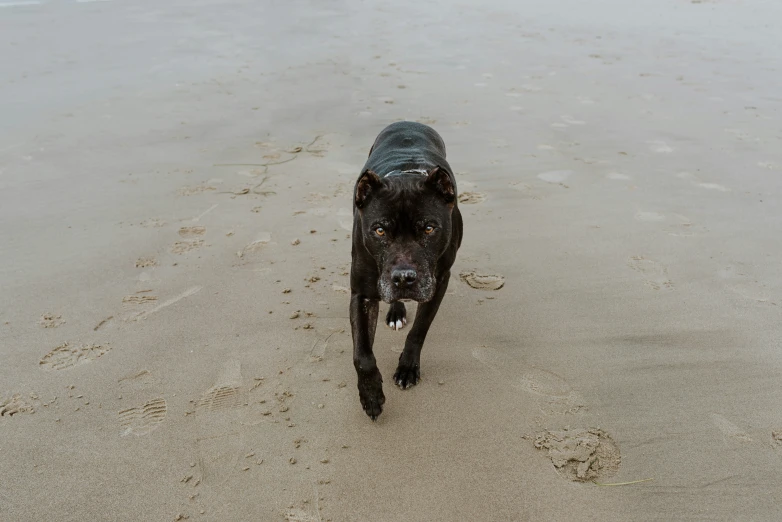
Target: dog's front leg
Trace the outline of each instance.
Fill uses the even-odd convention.
[[[371,299],[357,293],[352,293],[350,305],[350,317],[354,350],[353,359],[357,374],[360,399],[363,408],[374,422],[381,413],[385,399],[382,389],[382,377],[378,369],[373,351],[373,345],[377,322],[379,303],[377,299]]]
[[[419,305],[413,325],[407,337],[404,349],[400,356],[398,366],[394,376],[395,384],[403,389],[416,385],[420,379],[420,356],[423,344],[429,329],[437,313],[448,286],[450,272],[446,271],[437,282],[437,287],[434,297],[429,301]]]

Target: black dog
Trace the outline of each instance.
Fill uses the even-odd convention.
[[[413,122],[397,122],[386,127],[376,138],[354,190],[354,217],[352,251],[350,316],[354,349],[353,358],[358,377],[360,401],[366,413],[374,420],[381,414],[385,399],[382,389],[382,378],[372,352],[380,299],[390,304],[385,323],[397,331],[407,323],[404,300],[413,300],[420,303],[394,376],[395,383],[403,389],[417,384],[420,378],[420,354],[425,338],[446,291],[452,266],[462,239],[462,219],[458,208],[455,178],[445,158],[445,145],[438,133],[428,126]]]

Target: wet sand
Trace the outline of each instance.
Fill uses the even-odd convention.
[[[782,20],[782,4],[772,1],[621,0],[463,3],[269,2],[0,2],[0,96],[0,491],[0,520],[235,520],[342,521],[779,519],[782,502],[782,390],[780,236],[782,229],[781,38],[773,20]],[[379,327],[374,350],[385,378],[386,410],[375,424],[361,410],[355,383],[347,308],[352,186],[377,131],[398,118],[428,122],[443,135],[461,194],[466,235],[448,292],[423,349],[421,385],[404,392],[391,385],[391,377],[406,334]]]

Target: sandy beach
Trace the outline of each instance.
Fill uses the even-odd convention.
[[[782,126],[782,3],[775,0],[583,0],[454,2],[266,1],[0,1],[0,521],[341,521],[782,520]],[[359,405],[348,314],[353,185],[377,132],[398,119],[429,123],[443,136],[457,179],[466,232],[450,285],[422,352],[422,383],[404,392],[390,379],[406,335],[379,325],[374,346],[387,400],[380,420],[371,422]]]

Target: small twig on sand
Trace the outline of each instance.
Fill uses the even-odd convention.
[[[325,151],[320,149],[311,150],[310,147],[316,143],[323,135],[317,135],[310,143],[303,147],[299,146],[295,147],[292,150],[282,151],[293,155],[291,157],[283,161],[255,164],[257,163],[227,163],[213,164],[213,166],[222,166],[226,167],[235,166],[243,166],[264,167],[268,170],[269,166],[279,165],[295,160],[297,154],[303,151],[314,154],[321,153]]]
[[[231,194],[235,196],[242,195],[246,195],[250,193],[267,196],[277,193],[273,191],[258,191],[257,189],[263,185],[267,181],[269,177],[265,175],[261,181],[261,182],[252,187],[242,189],[238,191],[226,191],[216,192],[219,194]]]
[[[647,482],[655,480],[652,478],[644,479],[626,482],[612,483],[600,483],[593,481],[594,484],[598,486],[620,486],[629,485]]]
[[[324,353],[330,339],[334,334],[339,332],[339,330],[337,330],[332,332],[324,339],[316,339],[312,346],[310,353],[310,356],[313,356],[313,352],[314,352],[317,345],[322,341],[324,344]]]
[[[321,150],[310,150],[310,147],[316,143],[322,136],[323,135],[318,135],[306,146],[305,146],[304,150],[311,153],[318,152],[324,152]]]
[[[268,179],[268,176],[264,176],[264,178],[258,184],[253,187],[252,188],[252,193],[266,196],[270,195],[275,194],[277,193],[273,191],[258,191],[257,189],[261,187]]]
[[[265,167],[282,164],[292,161],[296,158],[295,154],[294,156],[288,159],[282,161],[276,162],[272,162],[259,164],[251,163],[229,163],[213,164],[213,166],[246,166]]]
[[[253,192],[266,182],[269,178],[270,177],[265,175],[259,183],[253,187],[252,188]]]
[[[236,196],[237,195],[244,195],[249,194],[250,190],[249,188],[244,188],[237,192],[231,191],[225,191],[217,192],[217,194],[231,194]]]
[[[311,153],[319,153],[325,151],[317,149],[315,150],[311,150],[310,147],[316,143],[323,136],[318,134],[311,142],[305,146],[297,146],[290,150],[283,151],[290,154],[297,154],[304,151]]]

